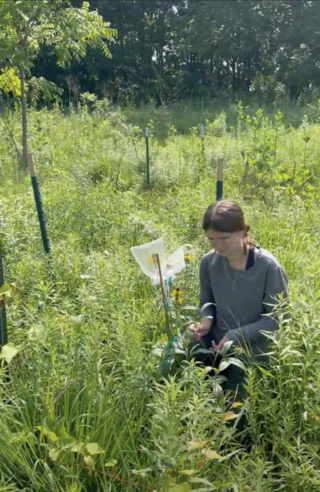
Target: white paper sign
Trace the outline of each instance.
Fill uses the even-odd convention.
[[[143,273],[152,279],[154,285],[160,285],[160,280],[158,268],[153,259],[153,255],[158,254],[160,263],[162,276],[163,280],[172,279],[185,268],[185,264],[183,247],[178,248],[168,259],[166,259],[163,238],[161,238],[151,242],[130,248],[135,259],[139,265]]]

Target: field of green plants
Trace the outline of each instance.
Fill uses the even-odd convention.
[[[260,109],[249,117],[247,109],[238,104],[235,120],[231,124],[223,113],[205,121],[205,137],[203,146],[195,126],[181,134],[170,120],[149,121],[151,188],[145,186],[145,149],[142,129],[132,125],[122,112],[99,101],[90,112],[86,107],[67,115],[58,108],[29,111],[29,151],[34,154],[52,252],[50,260],[43,253],[30,179],[18,169],[16,153],[20,132],[20,112],[3,113],[0,122],[0,229],[6,282],[11,284],[11,295],[6,297],[9,343],[1,352],[0,395],[0,491],[57,492],[131,491],[187,492],[191,491],[254,492],[277,490],[289,492],[318,492],[320,488],[320,227],[319,215],[320,171],[320,130],[317,106],[307,109],[299,124],[291,127],[278,111],[271,119]],[[224,196],[242,205],[255,242],[272,252],[286,269],[289,280],[291,318],[273,338],[270,370],[247,366],[247,397],[241,406],[213,391],[213,382],[205,377],[205,370],[195,366],[180,340],[188,322],[195,315],[191,307],[197,305],[199,260],[209,247],[201,230],[201,213],[215,198],[216,159],[225,159]],[[161,351],[167,342],[160,293],[140,271],[129,248],[163,236],[169,254],[182,244],[188,257],[187,267],[173,282],[181,291],[181,305],[170,299],[170,322],[178,338],[171,373],[163,378],[160,371]]]

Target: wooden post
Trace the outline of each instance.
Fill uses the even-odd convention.
[[[217,168],[217,172],[216,191],[216,199],[217,201],[222,199],[223,193],[223,178],[224,164],[224,160],[221,158],[218,159]]]
[[[28,164],[29,170],[34,196],[38,218],[41,234],[43,246],[45,253],[48,254],[50,253],[50,245],[47,233],[46,226],[41,198],[39,187],[38,183],[34,164],[33,159],[33,155],[30,153],[28,153]]]
[[[150,186],[150,173],[149,150],[149,134],[148,127],[146,127],[145,130],[146,151],[146,185],[149,186]]]

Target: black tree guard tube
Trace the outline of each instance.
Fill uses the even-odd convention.
[[[8,340],[7,333],[7,327],[6,310],[5,299],[4,295],[0,295],[0,347],[1,347],[7,344]],[[4,284],[4,277],[3,262],[3,258],[1,252],[0,253],[0,289]]]
[[[50,245],[47,233],[46,226],[43,209],[42,205],[40,192],[35,170],[32,154],[28,153],[28,164],[34,196],[38,218],[41,234],[43,246],[45,253],[48,254],[50,253]]]
[[[217,201],[222,199],[223,193],[223,175],[224,163],[223,159],[218,159],[217,173],[216,190],[216,199]]]

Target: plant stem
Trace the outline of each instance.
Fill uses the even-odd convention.
[[[172,335],[170,325],[169,315],[167,305],[166,297],[164,287],[162,274],[159,256],[160,255],[156,254],[152,256],[159,272],[160,284],[160,285],[162,296],[163,306],[164,308],[166,325],[167,333],[169,340],[170,341]]]

